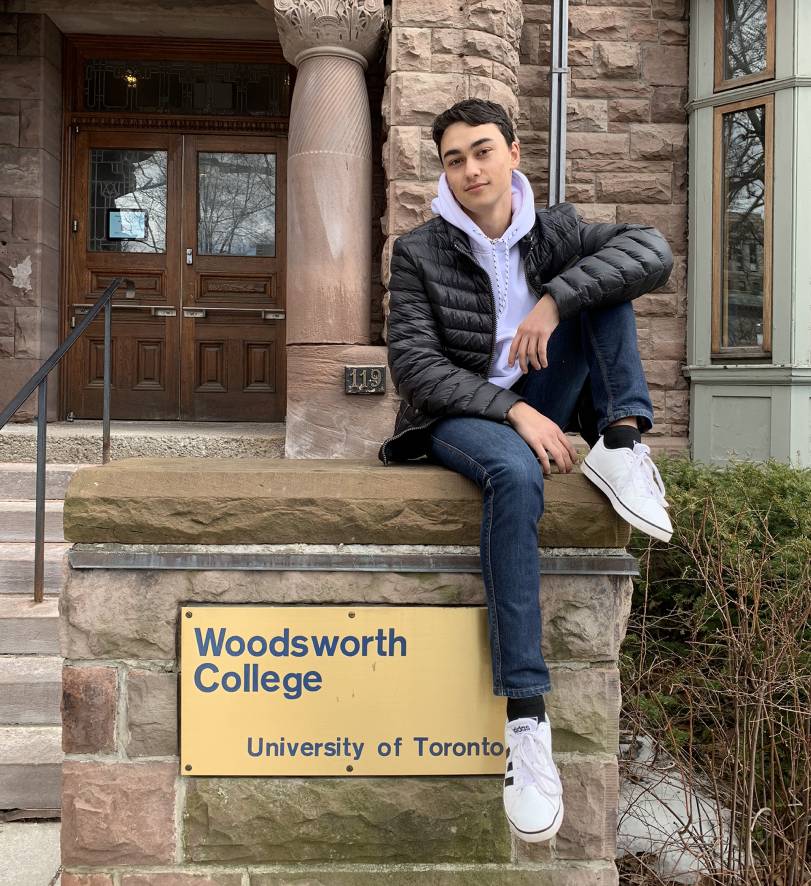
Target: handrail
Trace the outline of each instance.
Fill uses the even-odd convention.
[[[45,493],[47,406],[47,386],[48,376],[100,312],[104,308],[104,365],[102,463],[108,463],[110,456],[111,339],[112,297],[123,282],[126,286],[126,299],[135,298],[134,282],[116,277],[71,333],[46,360],[0,414],[0,431],[34,391],[38,390],[35,539],[34,586],[34,602],[42,602],[44,586],[44,551]]]

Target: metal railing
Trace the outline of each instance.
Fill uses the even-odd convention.
[[[115,277],[83,318],[0,414],[0,431],[34,391],[38,390],[37,423],[36,495],[35,526],[34,602],[43,602],[44,578],[45,494],[46,462],[47,394],[48,376],[100,312],[104,309],[103,405],[102,462],[107,463],[110,458],[110,418],[112,298],[122,284],[126,286],[126,299],[132,299],[135,295],[134,282]]]

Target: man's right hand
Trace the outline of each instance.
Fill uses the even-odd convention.
[[[578,459],[577,453],[570,441],[558,425],[532,407],[526,401],[519,401],[513,405],[507,413],[506,420],[527,443],[539,459],[545,476],[551,476],[550,455],[554,460],[560,473],[569,473]]]

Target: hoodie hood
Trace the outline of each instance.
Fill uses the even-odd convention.
[[[465,211],[456,199],[447,182],[446,174],[442,173],[439,180],[438,195],[431,203],[431,210],[468,235],[471,247],[478,262],[488,273],[492,282],[497,304],[497,315],[501,318],[506,310],[511,269],[511,251],[521,238],[531,231],[536,221],[536,215],[532,188],[526,176],[518,170],[513,170],[511,191],[512,201],[512,221],[500,238],[489,238]],[[513,263],[518,258],[514,254]]]

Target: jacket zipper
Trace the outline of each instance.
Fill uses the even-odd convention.
[[[489,294],[490,292],[491,310],[493,320],[492,339],[491,349],[486,370],[484,376],[485,379],[489,378],[490,370],[494,356],[497,334],[497,327],[496,307],[492,283],[488,273],[479,264],[471,253],[465,249],[459,241],[454,240],[454,248],[470,259],[476,266],[480,270],[484,272],[487,279]]]

